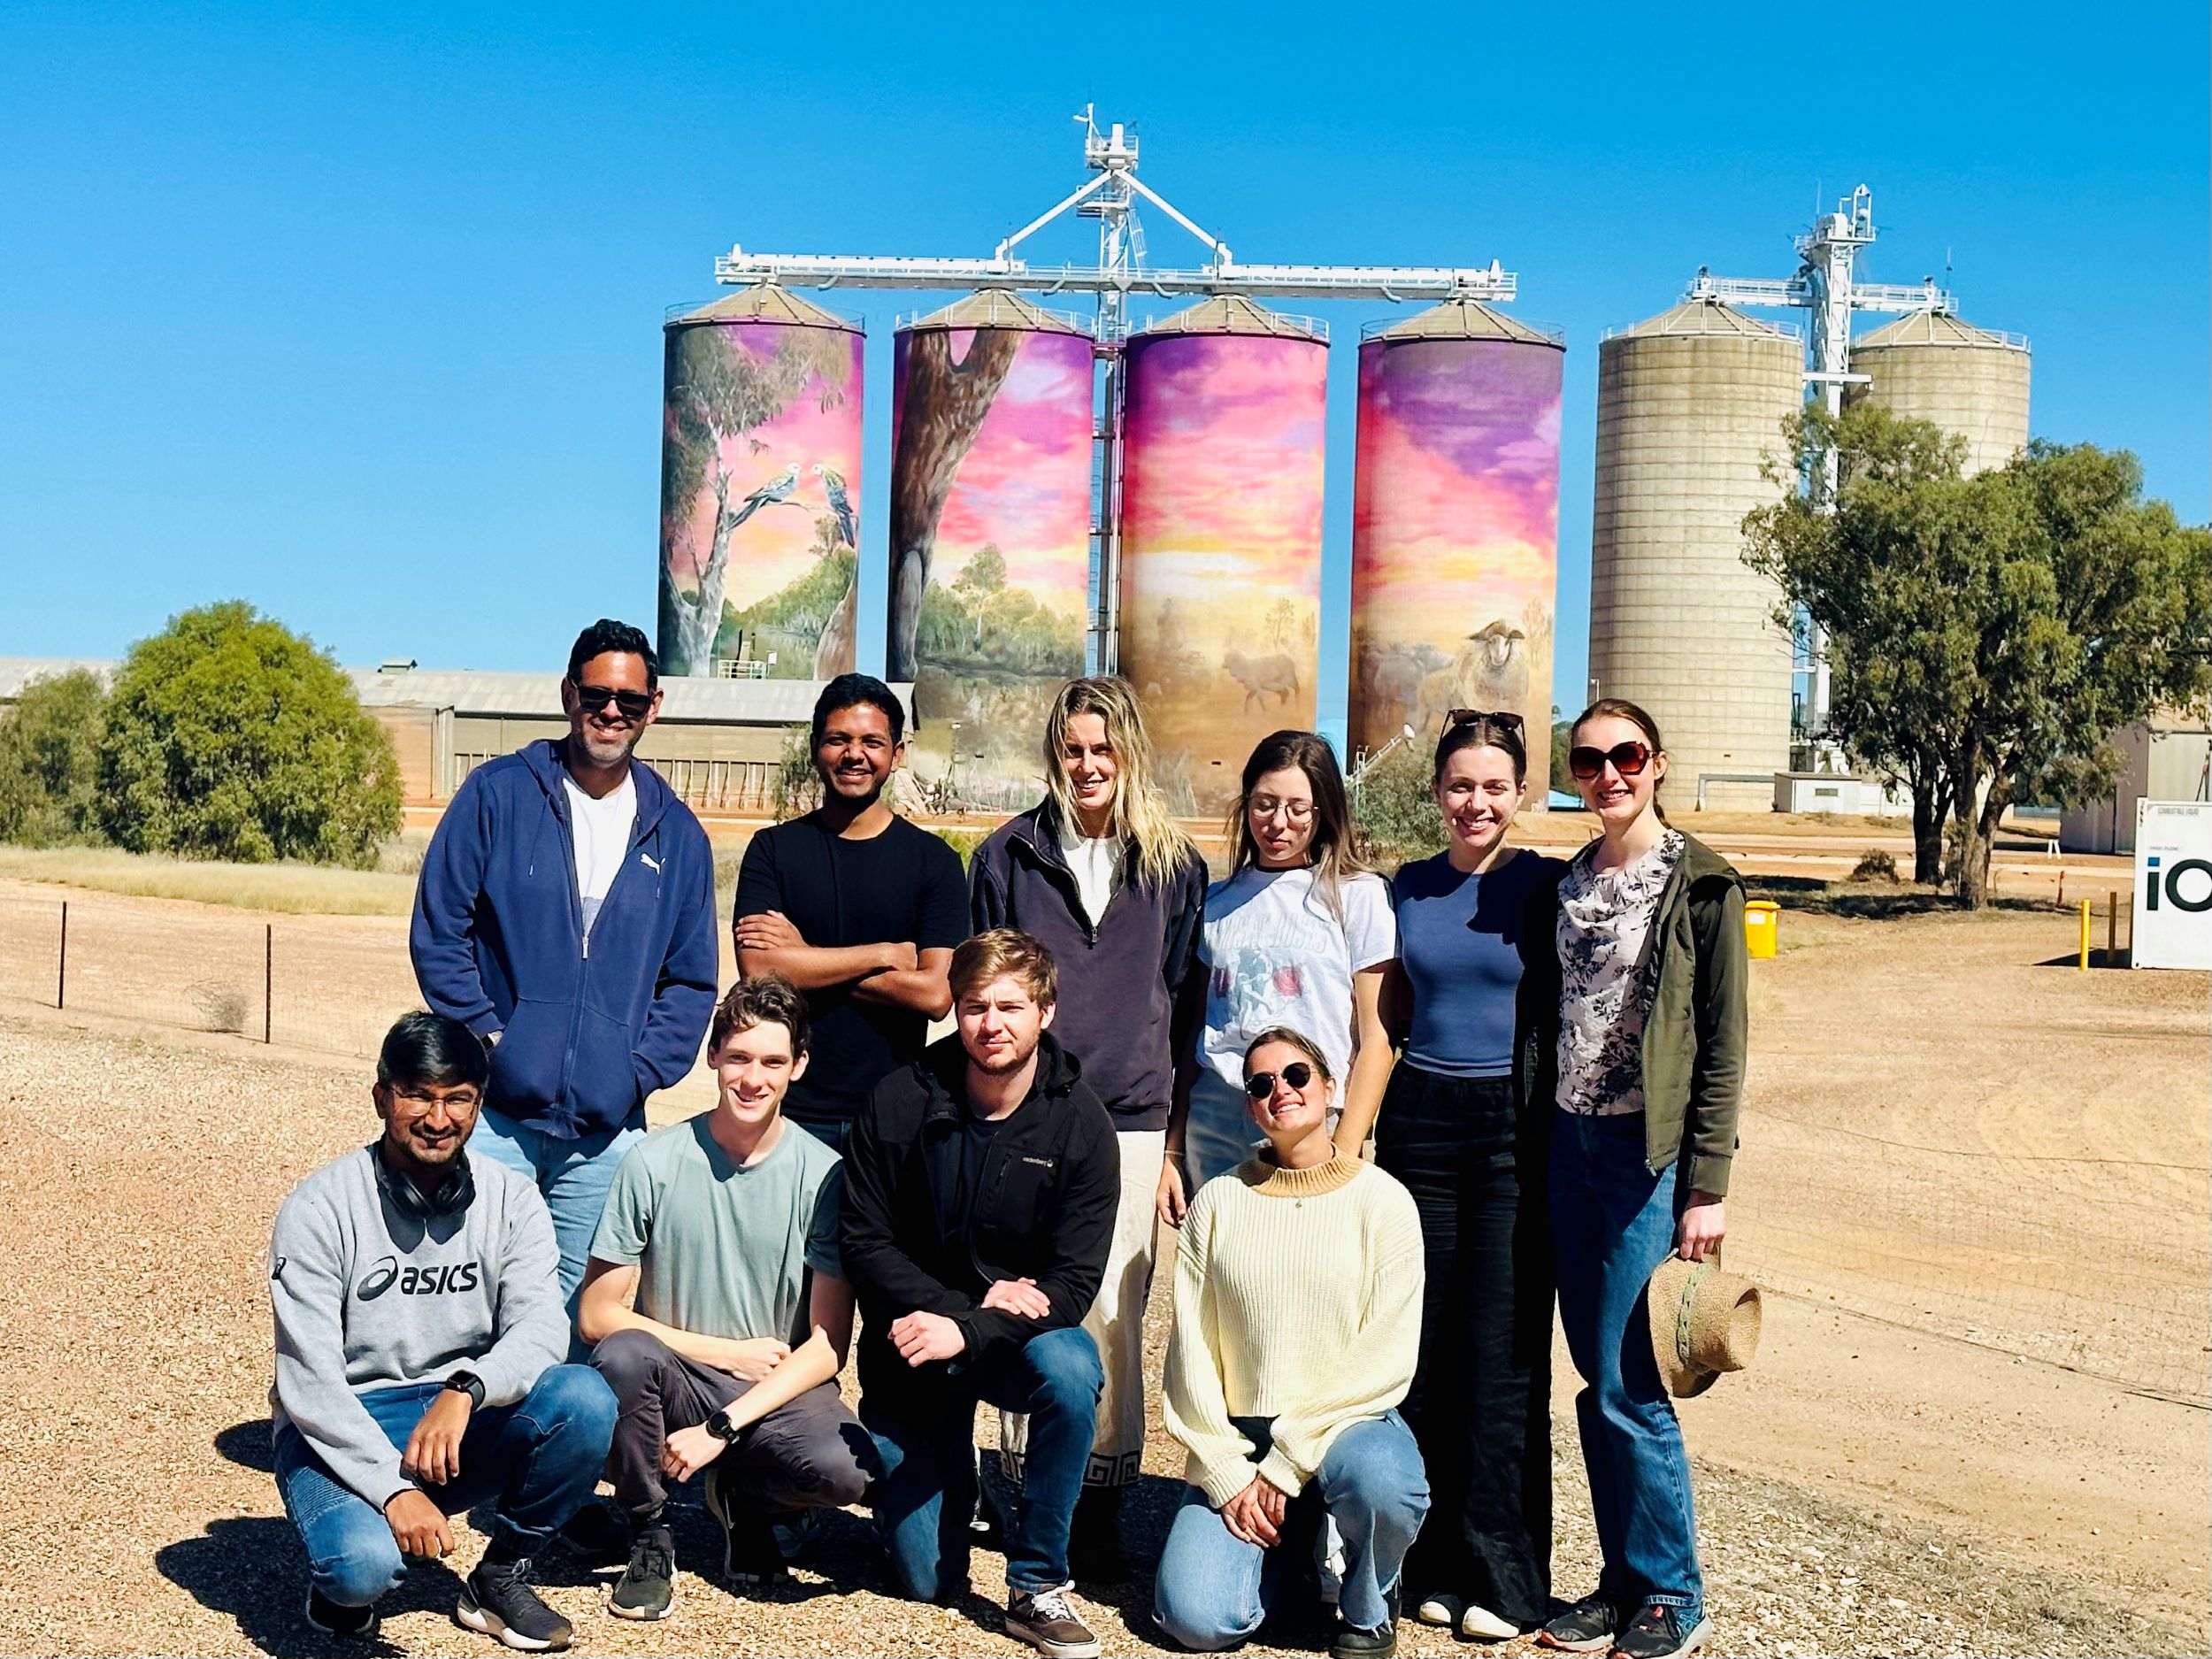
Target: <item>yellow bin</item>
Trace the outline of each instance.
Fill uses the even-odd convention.
[[[1778,905],[1775,901],[1747,900],[1745,906],[1744,926],[1748,956],[1753,958],[1770,959],[1777,956],[1778,943]]]

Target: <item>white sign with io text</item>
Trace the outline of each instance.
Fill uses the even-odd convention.
[[[2139,968],[2212,969],[2212,803],[2143,800],[2139,803],[2136,838],[2131,964]]]

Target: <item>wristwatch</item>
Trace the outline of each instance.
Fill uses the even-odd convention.
[[[703,1425],[710,1435],[725,1445],[733,1445],[743,1436],[744,1427],[733,1426],[729,1423],[726,1410],[718,1410],[709,1416]]]
[[[480,1378],[471,1371],[457,1371],[449,1376],[442,1385],[444,1390],[464,1393],[470,1398],[472,1410],[480,1409],[484,1403],[486,1394],[485,1387]]]

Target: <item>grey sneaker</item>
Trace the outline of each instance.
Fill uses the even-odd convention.
[[[465,1627],[492,1636],[507,1647],[525,1653],[566,1650],[572,1639],[572,1625],[539,1598],[530,1583],[532,1563],[526,1558],[496,1561],[487,1557],[465,1581],[453,1617]]]
[[[1539,1645],[1554,1650],[1578,1653],[1608,1652],[1624,1622],[1622,1609],[1604,1592],[1594,1592],[1562,1610],[1541,1626],[1535,1636]]]
[[[1688,1610],[1671,1605],[1647,1602],[1617,1640],[1612,1651],[1615,1659],[1679,1659],[1704,1645],[1711,1632],[1710,1622],[1701,1617],[1692,1624]]]
[[[641,1528],[632,1543],[626,1564],[611,1592],[607,1610],[615,1617],[637,1620],[657,1620],[667,1617],[673,1608],[673,1535],[666,1525],[656,1525]]]
[[[1034,1593],[1016,1593],[1010,1596],[1004,1618],[1008,1633],[1035,1647],[1046,1659],[1096,1659],[1102,1650],[1098,1639],[1078,1615],[1064,1586]]]

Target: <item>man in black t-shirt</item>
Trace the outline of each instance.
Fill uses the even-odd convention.
[[[741,973],[781,973],[805,992],[814,1031],[811,1064],[787,1095],[785,1113],[841,1151],[847,1127],[884,1077],[922,1055],[929,1022],[950,1011],[948,971],[954,949],[968,935],[966,884],[959,856],[946,843],[893,813],[881,794],[903,757],[904,710],[882,680],[848,673],[826,685],[812,714],[812,756],[824,786],[824,804],[812,814],[757,833],[746,849],[737,884],[733,933]]]

